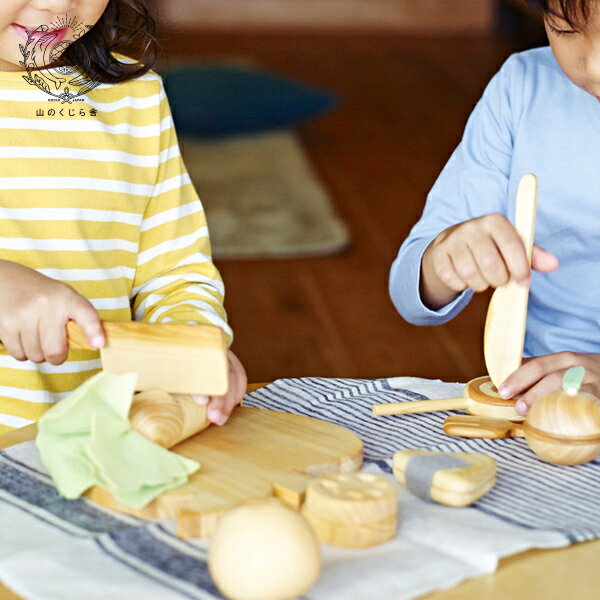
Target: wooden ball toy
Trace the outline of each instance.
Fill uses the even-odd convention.
[[[563,389],[552,392],[538,399],[530,409],[523,427],[526,440],[530,448],[543,460],[560,465],[574,465],[586,463],[600,454],[600,400],[594,396],[580,390],[585,372],[583,367],[574,367],[566,372],[563,379]]]
[[[308,484],[302,512],[321,541],[333,545],[344,547],[360,548],[381,544],[395,537],[397,529],[397,491],[395,485],[384,476],[368,473],[341,473],[322,476],[314,479]]]
[[[231,510],[222,517],[212,538],[208,558],[209,569],[215,584],[221,593],[231,600],[290,600],[304,595],[315,583],[319,575],[321,563],[319,544],[309,524],[300,514],[274,498],[247,502]]]
[[[496,388],[489,377],[485,376],[470,380],[464,387],[464,396],[457,398],[449,398],[406,402],[390,403],[374,405],[372,411],[375,416],[383,415],[406,414],[466,409],[470,414],[482,416],[513,420],[523,420],[522,416],[517,413],[515,407],[516,399],[504,399],[499,396]]]

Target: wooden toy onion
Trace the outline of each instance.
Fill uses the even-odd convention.
[[[563,377],[563,389],[547,394],[536,401],[530,410],[523,426],[525,437],[530,448],[542,459],[552,463],[564,465],[574,465],[586,463],[600,454],[600,400],[594,396],[579,390],[585,373],[584,367],[575,367],[568,370]]]
[[[310,526],[301,515],[274,498],[248,502],[233,509],[223,516],[212,539],[209,551],[208,564],[213,580],[221,593],[231,600],[289,600],[303,596],[313,586],[319,575],[321,563],[319,544]]]

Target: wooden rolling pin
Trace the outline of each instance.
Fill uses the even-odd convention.
[[[172,394],[159,390],[147,390],[134,395],[129,415],[132,428],[154,442],[166,448],[170,448],[182,441],[203,430],[211,424],[207,417],[207,405],[200,405],[194,401],[191,395],[183,394]]]

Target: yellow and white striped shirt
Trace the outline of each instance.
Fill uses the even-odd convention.
[[[91,301],[102,319],[213,323],[219,326],[231,337],[223,306],[223,283],[211,259],[210,245],[204,211],[182,161],[169,105],[160,76],[153,72],[121,84],[102,84],[81,97],[83,102],[61,103],[23,79],[24,72],[0,72],[0,258],[25,265],[69,285]],[[71,351],[67,362],[60,366],[15,361],[4,349],[0,353],[0,434],[38,419],[54,402],[69,393],[100,368],[98,352]]]

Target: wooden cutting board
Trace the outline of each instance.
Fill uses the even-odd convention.
[[[362,463],[363,447],[360,438],[344,428],[324,421],[302,416],[261,409],[238,407],[224,427],[213,426],[180,443],[171,450],[199,462],[201,467],[185,485],[164,494],[140,510],[132,509],[115,501],[109,492],[97,486],[86,492],[88,497],[101,505],[137,516],[178,520],[180,536],[186,538],[211,535],[221,515],[234,506],[245,501],[275,495],[298,509],[302,503],[305,489],[310,477],[339,472],[356,471]]]

